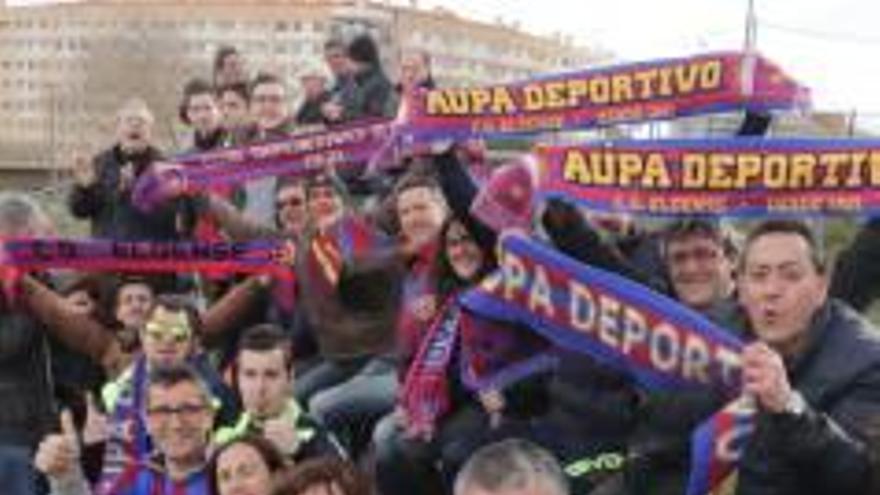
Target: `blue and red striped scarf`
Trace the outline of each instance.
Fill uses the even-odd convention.
[[[142,355],[136,359],[133,365],[117,379],[105,386],[103,393],[104,402],[109,414],[108,435],[105,448],[101,476],[95,491],[99,495],[113,495],[119,493],[122,488],[133,483],[137,473],[137,466],[147,462],[151,449],[143,416],[145,395],[147,384],[147,367],[146,358]]]
[[[597,362],[629,376],[648,389],[673,390],[715,390],[734,401],[698,427],[692,436],[692,464],[687,495],[703,495],[711,493],[734,476],[739,456],[752,431],[754,409],[749,399],[741,397],[741,376],[740,353],[745,344],[739,338],[679,303],[621,276],[581,264],[545,246],[518,235],[508,235],[502,239],[499,271],[462,296],[462,304],[477,315],[521,325],[558,346],[591,356]],[[528,343],[520,346],[523,356],[529,355]]]
[[[424,246],[408,263],[407,270],[403,283],[403,303],[397,319],[397,329],[398,351],[403,358],[401,362],[408,366],[410,361],[416,354],[423,339],[424,332],[428,329],[437,316],[440,304],[437,286],[436,257],[440,248],[438,242],[432,242]],[[402,382],[405,378],[406,368],[401,368],[398,374]]]
[[[316,232],[313,236],[306,238],[308,243],[306,261],[306,268],[309,272],[311,280],[317,283],[316,288],[328,295],[335,293],[341,276],[346,264],[366,256],[383,248],[388,245],[388,239],[361,218],[350,214],[345,214],[336,224],[323,232]]]
[[[140,464],[132,468],[131,484],[117,486],[117,491],[113,491],[113,495],[218,495],[211,493],[207,470],[203,469],[193,472],[182,480],[173,480],[162,470],[151,464]]]
[[[434,433],[436,422],[449,411],[451,405],[450,390],[450,366],[459,338],[460,319],[461,311],[454,296],[449,298],[437,315],[431,325],[424,334],[418,350],[407,371],[402,387],[399,404],[406,412],[407,429],[410,433],[428,435]]]

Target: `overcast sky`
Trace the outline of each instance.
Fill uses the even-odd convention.
[[[492,22],[500,17],[506,23],[519,22],[524,29],[541,34],[549,34],[558,31],[572,35],[577,42],[588,46],[599,45],[612,52],[624,61],[690,54],[708,50],[739,49],[742,45],[747,0],[418,0],[422,7],[442,5],[460,14]],[[880,0],[755,0],[759,20],[758,45],[760,50],[813,89],[817,109],[856,110],[880,123],[880,33],[875,27],[880,15]],[[32,0],[14,0],[9,3],[39,3]]]
[[[572,34],[578,42],[588,45],[598,44],[610,50],[625,61],[690,54],[708,50],[740,49],[743,45],[747,0],[422,0],[422,4],[452,7],[456,11],[492,21],[499,16],[509,22],[519,21],[524,28],[540,33],[564,32]],[[759,26],[757,41],[758,49],[813,89],[816,107],[820,109],[855,109],[880,121],[880,33],[876,26],[880,15],[880,0],[755,0]]]

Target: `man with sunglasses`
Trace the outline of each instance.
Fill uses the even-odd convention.
[[[222,406],[218,412],[218,423],[230,423],[237,417],[236,402],[233,394],[222,382],[221,378],[202,354],[198,353],[198,338],[201,334],[201,322],[194,306],[185,297],[161,294],[157,299],[145,323],[139,333],[142,351],[131,366],[102,390],[103,403],[108,413],[108,432],[99,492],[104,493],[116,493],[116,487],[127,480],[126,473],[132,463],[143,463],[148,459],[152,448],[158,445],[150,425],[149,417],[144,415],[147,406],[148,378],[154,369],[188,363],[199,375],[199,379],[207,383],[211,394],[219,399]]]
[[[126,465],[122,474],[113,486],[98,492],[117,495],[135,495],[157,493],[172,493],[184,495],[201,495],[209,493],[205,467],[208,456],[209,439],[213,424],[214,404],[211,393],[194,368],[184,363],[165,366],[157,366],[150,371],[143,413],[147,428],[156,448],[155,455],[141,461],[132,460]],[[75,429],[69,415],[62,413],[62,433],[47,436],[40,445],[34,463],[49,478],[53,495],[83,495],[92,493],[79,468],[79,447]]]

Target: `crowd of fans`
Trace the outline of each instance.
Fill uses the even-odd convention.
[[[496,269],[496,233],[471,215],[470,206],[488,169],[486,151],[480,142],[464,142],[402,158],[379,175],[342,177],[327,169],[306,178],[270,177],[194,197],[179,197],[146,214],[132,203],[132,186],[145,172],[173,156],[247,144],[376,117],[394,117],[403,94],[434,85],[427,53],[405,55],[396,85],[384,72],[375,41],[365,35],[325,43],[325,63],[300,71],[301,103],[293,112],[288,82],[273,73],[250,74],[244,56],[231,46],[217,51],[212,77],[185,82],[179,119],[193,130],[190,148],[164,151],[155,146],[153,116],[145,102],[132,98],[118,112],[115,145],[95,156],[74,159],[69,212],[90,224],[92,237],[143,241],[276,239],[293,241],[296,294],[292,308],[278,302],[271,277],[33,273],[16,279],[18,298],[0,297],[0,492],[12,494],[404,495],[419,494],[492,495],[682,494],[686,490],[692,429],[725,404],[709,391],[661,392],[641,389],[633,380],[579,353],[558,349],[556,367],[501,389],[469,390],[458,377],[461,337],[448,364],[448,406],[430,422],[415,422],[401,400],[402,385],[429,329],[439,322],[458,322],[458,295]],[[832,269],[811,229],[799,221],[762,221],[744,239],[725,221],[689,217],[652,231],[626,215],[600,215],[555,198],[537,208],[533,237],[578,261],[610,270],[668,295],[749,343],[742,356],[744,390],[758,405],[757,427],[739,463],[738,481],[728,494],[880,494],[880,336],[857,310],[865,310],[880,286],[872,274],[880,223],[869,221]],[[27,195],[0,192],[0,237],[38,237],[52,234],[52,221]]]

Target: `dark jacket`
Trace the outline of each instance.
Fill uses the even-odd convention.
[[[387,353],[393,351],[395,322],[399,305],[403,270],[392,249],[385,253],[383,249],[346,261],[339,278],[338,285],[328,293],[319,275],[309,268],[310,248],[305,248],[312,245],[313,234],[307,234],[300,245],[305,247],[297,251],[296,264],[298,304],[313,332],[321,356],[330,359],[351,359]]]
[[[637,416],[637,424],[629,443],[629,449],[632,461],[627,470],[627,484],[631,493],[642,493],[678,495],[685,492],[691,461],[691,435],[694,429],[720,409],[729,401],[722,393],[707,389],[702,390],[668,391],[642,391]],[[738,336],[744,336],[746,323],[734,296],[719,301],[702,314],[710,320]]]
[[[372,67],[354,76],[355,85],[350,104],[346,105],[344,111],[344,120],[348,121],[372,117],[393,117],[394,109],[393,88],[391,83],[379,66]]]
[[[496,244],[497,234],[473,216],[470,211],[471,206],[479,191],[478,186],[456,154],[456,150],[454,148],[436,156],[433,160],[432,164],[445,199],[455,218],[460,220],[481,249],[491,251]]]
[[[633,257],[631,246],[615,246],[604,241],[575,206],[569,202],[559,199],[550,199],[547,204],[541,223],[556,248],[571,257],[583,263],[615,273],[647,286],[661,293],[669,293],[668,287],[662,277],[656,275],[656,271],[651,269],[645,270]]]
[[[880,417],[880,337],[867,321],[843,303],[832,301],[825,305],[814,318],[806,351],[786,364],[792,387],[802,394],[808,406],[807,414],[801,417],[759,413],[756,430],[746,447],[740,466],[738,495],[764,495],[827,494],[868,495],[870,461],[867,449],[868,427]]]
[[[314,124],[325,124],[325,118],[322,112],[322,106],[330,100],[332,96],[329,91],[325,91],[313,99],[305,99],[300,106],[296,113],[295,118],[296,123],[305,125]]]
[[[859,231],[851,244],[839,254],[834,269],[831,287],[832,296],[843,300],[859,311],[865,310],[880,294],[880,263],[875,262],[880,249],[880,217],[869,221]]]
[[[538,424],[536,440],[551,448],[567,468],[583,458],[592,458],[598,455],[620,455],[636,423],[639,395],[635,383],[626,375],[607,368],[584,354],[566,350],[558,353],[557,369],[550,379],[547,390],[549,411]],[[543,219],[545,230],[557,249],[578,261],[621,273],[637,280],[646,280],[617,253],[612,249],[604,249],[596,234],[578,212],[569,204],[560,201],[550,203]],[[577,474],[566,470],[575,493],[588,493],[606,473],[602,471],[595,473]]]
[[[0,300],[0,445],[21,446],[35,448],[40,439],[51,430],[55,423],[55,406],[52,394],[49,348],[47,340],[40,326],[30,317],[24,313],[6,308]]]
[[[93,163],[97,177],[95,183],[87,187],[75,185],[69,198],[69,204],[72,214],[77,218],[90,220],[92,236],[100,238],[113,238],[121,240],[176,240],[178,236],[176,220],[178,206],[177,202],[171,202],[153,212],[143,214],[132,202],[131,192],[133,184],[126,187],[121,184],[122,169],[131,163],[134,168],[135,181],[154,162],[161,158],[160,152],[152,147],[141,153],[127,154],[117,145],[97,155]]]
[[[333,101],[343,107],[343,113],[342,120],[335,122],[328,122],[328,124],[338,124],[352,117],[355,107],[355,98],[357,90],[357,84],[353,76],[343,76],[336,79],[333,86],[330,90],[330,97],[329,101]]]

